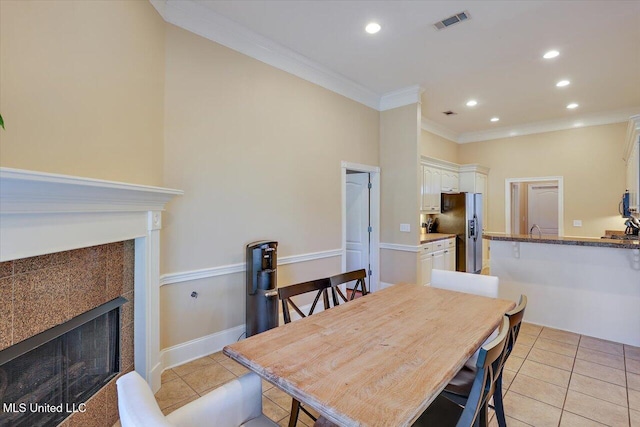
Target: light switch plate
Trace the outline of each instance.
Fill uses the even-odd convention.
[[[580,220],[573,220],[573,226],[576,227],[582,227],[582,221]]]
[[[403,232],[410,232],[410,224],[400,224],[400,231]]]

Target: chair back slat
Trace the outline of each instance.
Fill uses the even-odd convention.
[[[329,278],[315,280],[278,288],[278,296],[282,303],[284,322],[289,324],[292,320],[291,317],[290,306],[301,317],[303,318],[313,314],[321,296],[322,296],[325,310],[330,308],[328,290],[332,287]],[[300,307],[290,298],[312,292],[316,292],[313,302],[308,313],[304,313]]]
[[[509,333],[505,347],[503,357],[503,366],[511,353],[518,337],[524,314],[528,302],[526,295],[521,295],[518,305],[512,310],[506,313],[506,315],[509,320]]]
[[[332,290],[333,302],[335,306],[339,304],[338,296],[345,302],[353,300],[359,287],[363,296],[369,293],[366,286],[366,269],[360,269],[335,275],[330,278]],[[338,286],[352,281],[356,281],[350,297],[347,298]]]
[[[479,417],[486,420],[487,415],[486,410],[488,401],[492,396],[495,389],[496,382],[502,369],[504,349],[506,345],[510,330],[508,317],[504,316],[499,334],[494,340],[482,347],[478,359],[476,376],[464,409],[460,418],[457,423],[457,427],[474,425]]]

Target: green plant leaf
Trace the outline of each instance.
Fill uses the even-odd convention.
[[[4,130],[5,129],[4,124],[4,122],[2,117],[0,114],[0,128],[1,126]]]

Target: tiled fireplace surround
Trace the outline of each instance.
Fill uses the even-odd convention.
[[[161,212],[168,201],[183,191],[161,188],[5,168],[0,168],[0,350],[61,323],[119,296],[129,300],[121,309],[121,373],[136,369],[149,383],[155,392],[160,386],[161,364],[159,350],[159,264]],[[111,426],[118,418],[115,378],[87,401],[87,412],[74,414],[62,422],[62,426]]]
[[[120,327],[121,373],[130,372],[134,366],[133,321],[134,295],[134,240],[120,242],[61,252],[0,263],[0,350],[12,345],[94,308],[119,296],[123,296],[128,302],[122,306]],[[59,425],[63,426],[112,426],[118,419],[115,377],[87,402],[87,412],[73,414]]]

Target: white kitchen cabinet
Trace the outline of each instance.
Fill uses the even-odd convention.
[[[437,214],[441,212],[440,207],[441,193],[446,192],[459,192],[459,172],[458,174],[459,165],[441,160],[431,158],[423,157],[421,161],[422,172],[421,211],[425,213],[432,213]]]
[[[441,171],[437,168],[424,165],[422,167],[423,172],[422,189],[422,197],[421,210],[430,213],[440,213],[441,174]]]
[[[423,286],[430,285],[431,279],[431,274],[433,267],[433,256],[432,258],[433,247],[432,243],[426,243],[421,245],[420,263],[421,269],[421,282]]]
[[[433,269],[445,270],[445,265],[444,250],[440,250],[442,251],[435,252],[432,254],[433,258]]]
[[[444,254],[444,270],[455,271],[456,269],[456,238],[450,238],[445,241]]]
[[[628,137],[627,146],[625,151],[626,167],[626,189],[630,194],[630,210],[636,214],[640,212],[640,115],[631,118],[628,129]]]
[[[442,193],[451,192],[459,192],[459,176],[458,172],[448,171],[443,169],[441,173],[442,177],[441,190]]]
[[[420,263],[421,267],[421,283],[425,286],[430,285],[431,281],[432,270],[437,269],[455,271],[455,261],[456,255],[455,242],[455,238],[450,238],[445,240],[441,240],[424,244],[421,247]]]

